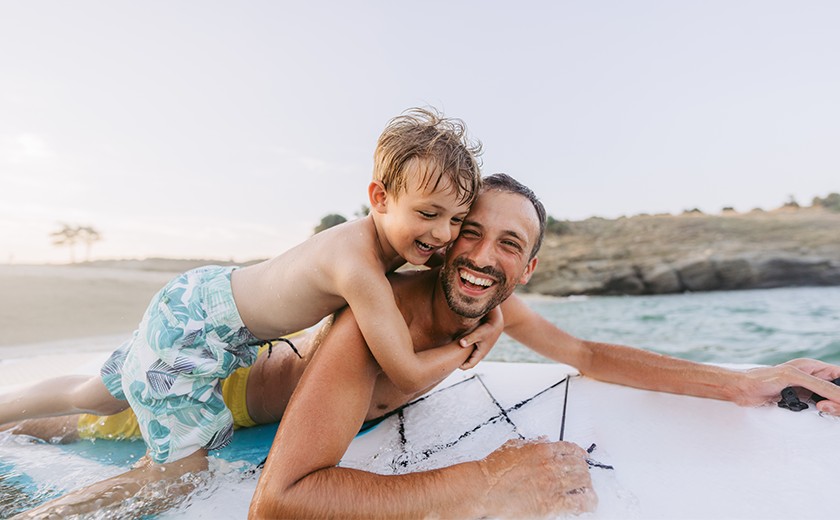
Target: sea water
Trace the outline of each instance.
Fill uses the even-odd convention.
[[[629,345],[694,361],[720,363],[774,364],[798,357],[810,357],[840,365],[840,287],[800,288],[627,297],[579,297],[559,298],[522,296],[529,306],[562,329],[582,339]],[[212,475],[205,473],[195,477],[192,482],[197,489],[171,509],[160,514],[157,518],[245,518],[260,472],[250,463],[242,463],[248,470],[220,461]],[[17,474],[20,465],[29,465],[11,458],[27,456],[8,435],[0,435],[0,518],[63,493],[66,485],[63,478],[27,480]],[[55,459],[57,447],[43,445],[30,447],[33,465],[48,463],[53,474],[74,476],[71,480],[85,479],[75,472],[84,473],[91,460],[67,455]],[[551,362],[503,335],[486,359],[505,362]],[[155,508],[150,506],[156,499],[169,495],[165,490],[151,490],[149,496],[97,513],[92,517],[106,519],[155,513]],[[99,468],[84,478],[101,478],[114,468]]]
[[[798,287],[761,290],[693,293],[649,296],[583,297],[556,298],[524,295],[523,299],[534,310],[562,329],[582,339],[627,345],[698,362],[721,363],[775,364],[799,357],[808,357],[840,365],[840,287]],[[508,362],[550,362],[503,335],[488,356],[488,360]]]

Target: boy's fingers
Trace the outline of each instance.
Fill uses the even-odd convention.
[[[466,370],[475,366],[478,362],[477,356],[476,355],[474,351],[470,356],[459,368],[462,370]]]

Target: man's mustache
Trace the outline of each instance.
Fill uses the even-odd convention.
[[[500,285],[505,285],[506,277],[503,272],[491,266],[479,267],[469,260],[462,258],[457,258],[452,263],[452,267],[455,268],[463,267],[482,274],[488,275],[496,279]]]

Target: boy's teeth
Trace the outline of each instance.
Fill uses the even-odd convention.
[[[419,241],[416,241],[416,242],[421,249],[428,250],[432,250],[433,248],[433,247],[427,244],[423,243]]]
[[[491,279],[478,278],[470,274],[471,273],[462,272],[461,277],[465,280],[473,284],[488,287],[494,283]]]

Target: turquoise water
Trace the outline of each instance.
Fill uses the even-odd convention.
[[[840,365],[840,287],[803,287],[742,291],[694,293],[670,295],[622,297],[583,297],[557,298],[524,296],[525,301],[536,311],[564,330],[582,339],[624,344],[699,362],[774,364],[798,357],[809,357]],[[543,362],[547,361],[503,335],[487,359],[497,361],[520,362]]]

